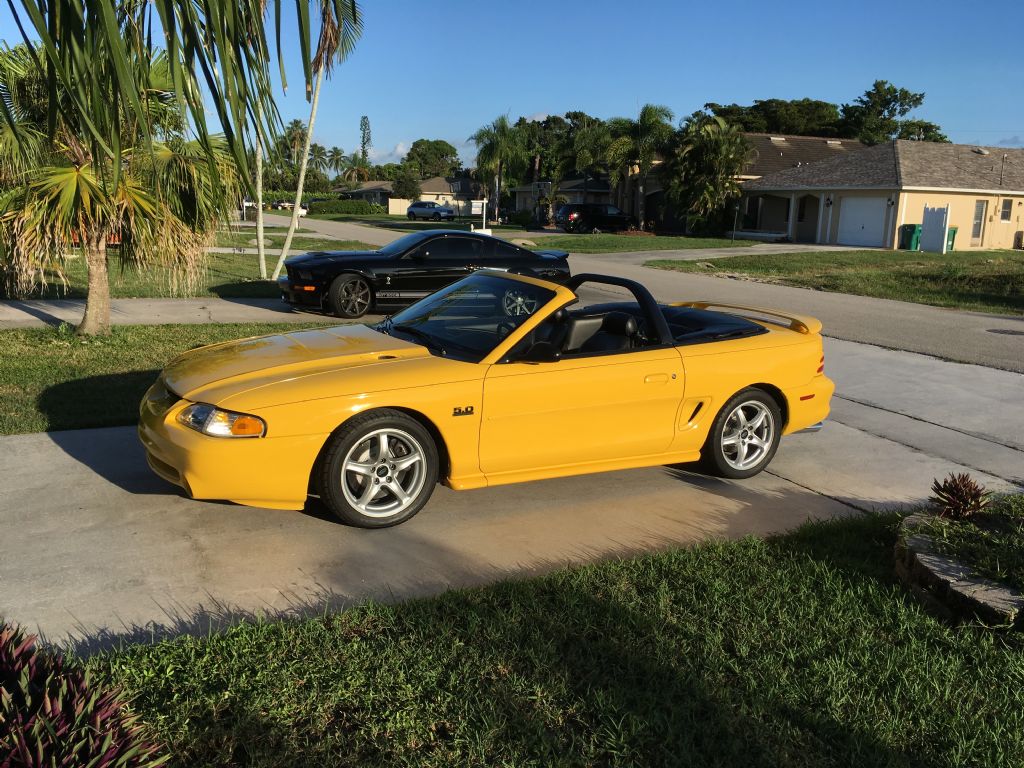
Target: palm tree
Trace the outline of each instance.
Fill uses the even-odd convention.
[[[583,202],[587,202],[587,197],[589,190],[589,182],[591,175],[605,169],[608,149],[612,141],[608,126],[604,121],[593,118],[585,118],[581,124],[577,127],[574,133],[571,151],[575,170],[584,174]]]
[[[316,75],[311,95],[310,116],[303,149],[300,158],[295,201],[289,226],[278,261],[272,276],[274,280],[278,278],[282,269],[297,227],[301,208],[303,188],[309,156],[309,149],[319,103],[320,90],[325,76],[329,75],[335,59],[344,60],[353,49],[362,31],[362,15],[355,0],[346,0],[340,3],[335,0],[320,0],[320,33],[316,49],[310,64],[310,69]]]
[[[293,119],[284,129],[282,138],[288,152],[288,159],[293,166],[299,165],[299,152],[306,140],[307,134],[306,126],[301,120]]]
[[[342,179],[348,183],[355,184],[369,180],[372,174],[372,168],[368,162],[362,156],[361,152],[354,152],[349,155],[344,156],[341,174]]]
[[[264,21],[267,0],[208,1],[175,0],[153,3],[119,0],[20,0],[8,6],[24,42],[32,45],[35,65],[50,77],[48,93],[60,93],[60,98],[47,98],[47,127],[55,127],[65,111],[76,113],[84,131],[77,137],[84,154],[107,163],[118,174],[122,145],[119,133],[125,112],[141,127],[139,136],[145,145],[160,135],[150,121],[153,109],[146,93],[154,27],[161,32],[171,82],[175,85],[168,98],[176,102],[183,121],[190,124],[200,145],[207,150],[211,170],[216,168],[215,156],[225,144],[244,177],[249,178],[248,148],[257,134],[268,147],[281,124],[273,101],[272,62]],[[300,50],[309,51],[311,26],[305,3],[295,4],[294,17]],[[273,23],[278,35],[289,25],[283,0],[273,0],[277,8]],[[15,120],[7,104],[0,98],[0,120],[14,130]],[[351,0],[320,0],[340,17]],[[208,127],[210,113],[225,132],[222,138],[214,138]],[[309,59],[304,56],[303,75],[308,89],[314,78]],[[276,69],[284,66],[283,46],[277,46]],[[200,89],[196,72],[204,83]]]
[[[346,156],[343,149],[333,145],[327,153],[327,167],[332,170],[338,175],[345,168],[346,160]]]
[[[171,135],[166,142],[145,141],[131,111],[122,110],[117,163],[90,154],[81,117],[69,98],[54,131],[59,141],[43,140],[20,149],[25,163],[13,178],[18,184],[0,199],[0,235],[7,258],[8,289],[17,294],[31,289],[35,280],[44,280],[47,270],[59,270],[72,249],[81,248],[88,271],[88,289],[85,312],[77,332],[87,335],[109,332],[110,308],[108,273],[108,244],[115,243],[122,266],[143,267],[158,260],[181,269],[175,272],[187,282],[196,278],[216,226],[225,216],[238,191],[226,144],[210,136],[206,144]],[[0,135],[0,157],[17,152],[9,144],[15,135],[43,136],[47,126],[30,124],[46,111],[22,102],[20,95],[38,90],[30,82],[45,83],[45,74],[36,67],[23,67],[28,49],[20,47],[0,52],[0,86],[16,127]],[[146,99],[162,100],[171,84],[160,77],[168,74],[156,55],[143,69],[148,73]],[[215,167],[210,167],[211,149]]]
[[[613,183],[617,182],[623,172],[628,175],[635,166],[638,178],[638,217],[641,230],[645,227],[646,183],[650,171],[659,154],[667,148],[675,132],[672,125],[673,113],[667,106],[647,104],[641,109],[637,120],[626,118],[615,118],[608,123],[615,138],[606,152]]]
[[[718,116],[696,112],[681,129],[677,146],[667,154],[665,168],[668,195],[697,220],[707,222],[723,212],[730,201],[738,199],[741,193],[737,179],[752,160],[753,150],[738,126],[730,124]]]
[[[316,144],[311,144],[309,149],[308,162],[309,167],[311,167],[322,172],[328,168],[327,150],[322,145]]]
[[[482,127],[469,138],[477,145],[477,170],[495,175],[495,191],[493,209],[497,220],[500,209],[501,186],[503,175],[511,169],[517,168],[527,160],[528,152],[523,143],[521,135],[510,122],[507,115],[501,115],[489,124]]]

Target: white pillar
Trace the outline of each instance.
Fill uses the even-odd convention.
[[[795,241],[795,236],[797,213],[798,205],[796,193],[791,193],[790,200],[787,236],[791,242]]]
[[[825,194],[820,192],[818,200],[819,204],[818,211],[818,216],[815,235],[815,243],[822,243],[822,234],[821,232],[825,206],[824,204],[825,198]]]

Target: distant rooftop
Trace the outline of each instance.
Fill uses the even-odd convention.
[[[745,137],[754,150],[755,161],[743,171],[742,177],[758,177],[779,171],[848,154],[865,149],[867,145],[857,139],[844,139],[761,133],[743,133]]]

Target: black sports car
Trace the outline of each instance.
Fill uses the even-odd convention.
[[[534,252],[497,238],[458,230],[431,230],[405,236],[376,251],[355,252],[337,251],[316,251],[288,258],[285,263],[287,274],[278,278],[283,300],[291,304],[316,307],[345,318],[355,318],[380,307],[408,305],[479,269],[495,269],[562,282],[571,277],[566,252],[558,250]]]

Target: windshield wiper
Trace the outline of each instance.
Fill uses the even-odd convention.
[[[402,324],[397,324],[389,323],[388,330],[394,330],[406,333],[420,340],[429,348],[431,348],[443,355],[447,354],[445,349],[438,340],[429,334],[413,326]]]

